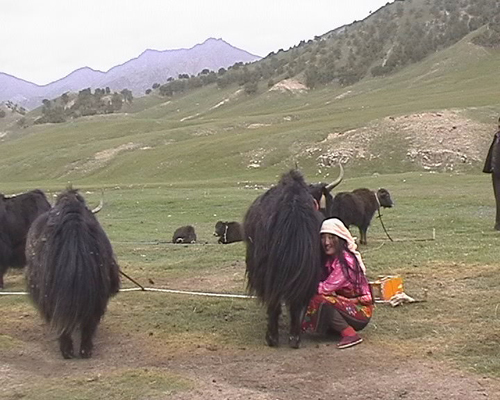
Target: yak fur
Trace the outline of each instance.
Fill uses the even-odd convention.
[[[26,247],[27,268],[26,275],[29,293],[35,305],[44,319],[57,334],[61,353],[64,358],[74,358],[73,344],[71,334],[77,329],[81,329],[81,342],[79,354],[83,358],[90,358],[93,346],[92,340],[98,325],[105,312],[110,297],[119,291],[119,270],[110,241],[93,213],[88,209],[82,196],[75,189],[68,189],[59,195],[53,208],[36,219],[29,230]]]
[[[233,222],[225,221],[218,221],[215,225],[214,237],[215,236],[219,237],[218,243],[227,244],[242,241],[243,239],[242,231],[242,227],[239,222],[231,221]]]
[[[257,198],[249,208],[244,219],[243,229],[246,246],[246,271],[249,292],[257,295],[261,302],[267,306],[268,323],[266,337],[266,341],[269,346],[277,346],[279,342],[278,322],[281,311],[281,302],[285,303],[289,309],[290,321],[290,330],[289,343],[291,347],[298,348],[300,344],[301,320],[309,301],[316,292],[322,272],[320,238],[320,227],[323,216],[317,210],[317,205],[311,193],[311,189],[305,182],[299,171],[292,170],[288,173],[283,175],[279,183]]]
[[[195,243],[197,239],[197,238],[194,227],[190,225],[186,225],[188,226],[183,226],[176,229],[174,232],[172,239],[172,243],[176,244],[187,243]]]
[[[348,229],[352,224],[359,228],[361,244],[367,244],[367,230],[376,211],[379,211],[380,207],[393,207],[394,204],[388,190],[382,188],[375,192],[366,188],[362,188],[349,192],[340,192],[336,194],[333,200],[332,211],[332,216],[341,220]]]
[[[30,227],[33,221],[41,214],[49,210],[51,206],[42,190],[37,189],[32,191],[9,197],[0,194],[0,288],[4,287],[3,276],[9,267],[24,267],[26,263],[25,252],[26,238]]]

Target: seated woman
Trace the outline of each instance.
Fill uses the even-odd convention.
[[[371,319],[373,308],[373,300],[368,281],[365,274],[366,270],[354,240],[349,231],[339,219],[333,218],[324,221],[321,228],[321,239],[323,252],[326,279],[320,282],[316,294],[310,302],[302,326],[303,330],[314,332],[334,331],[342,335],[337,347],[341,349],[353,346],[362,342],[362,338],[355,332],[363,329]]]

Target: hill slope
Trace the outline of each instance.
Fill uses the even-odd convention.
[[[500,83],[497,78],[500,51],[473,45],[470,35],[455,45],[403,70],[392,76],[367,79],[347,88],[328,86],[313,91],[272,90],[259,86],[257,94],[249,95],[235,85],[217,90],[209,86],[169,98],[152,95],[135,100],[128,113],[81,118],[65,124],[36,126],[10,133],[0,140],[0,179],[5,182],[36,180],[113,183],[118,182],[162,182],[219,180],[232,182],[259,179],[274,181],[277,175],[298,162],[312,180],[325,180],[331,166],[339,159],[346,165],[347,175],[396,172],[424,169],[440,171],[478,171],[498,119]]]

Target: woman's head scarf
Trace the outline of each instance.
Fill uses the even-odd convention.
[[[327,233],[335,235],[343,239],[347,242],[348,249],[354,254],[357,259],[360,266],[364,274],[366,274],[366,268],[362,260],[361,255],[357,250],[357,246],[354,239],[349,231],[342,221],[336,218],[331,218],[323,221],[320,234]]]

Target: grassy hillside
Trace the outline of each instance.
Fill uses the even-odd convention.
[[[64,183],[71,181],[75,183],[158,182],[205,181],[210,180],[233,183],[246,180],[275,181],[275,176],[298,162],[312,180],[326,179],[327,170],[320,160],[322,156],[351,141],[351,135],[362,136],[370,142],[365,144],[370,157],[358,157],[350,150],[343,157],[331,155],[329,163],[334,165],[339,158],[345,163],[348,177],[363,174],[395,172],[422,169],[421,165],[409,162],[407,155],[409,143],[406,128],[396,124],[389,130],[387,117],[395,118],[423,113],[449,111],[465,125],[460,134],[466,147],[475,146],[476,154],[482,154],[487,148],[498,112],[500,84],[497,78],[500,55],[499,50],[488,50],[471,44],[468,37],[460,43],[390,77],[368,79],[347,88],[331,86],[306,92],[270,91],[261,87],[256,95],[248,95],[235,85],[222,90],[212,86],[169,99],[152,96],[136,99],[128,113],[79,118],[68,123],[40,125],[18,130],[4,137],[0,147],[0,178],[2,182],[46,181]],[[481,160],[476,156],[453,170],[477,170]],[[432,124],[421,129],[430,129],[428,145],[432,146]],[[365,129],[363,135],[354,129]]]

